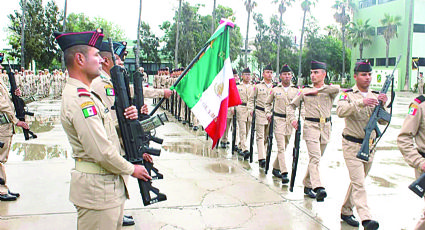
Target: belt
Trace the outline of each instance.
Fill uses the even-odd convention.
[[[322,123],[329,122],[331,119],[331,117],[325,118],[312,118],[306,117],[305,120],[306,120],[314,122],[318,122]]]
[[[10,121],[6,114],[0,113],[0,125],[6,124],[10,123]]]
[[[112,174],[103,168],[98,164],[93,162],[82,161],[81,159],[76,159],[75,162],[75,170],[79,171],[80,172],[91,174]]]
[[[246,106],[247,106],[247,103],[242,103],[239,105]]]
[[[342,134],[343,138],[349,141],[354,142],[360,144],[364,143],[363,142],[363,139],[353,137],[349,135],[346,135]]]
[[[286,118],[286,114],[283,114],[274,112],[273,115],[283,118]]]
[[[255,108],[258,110],[260,110],[264,112],[266,110],[262,107],[256,106]]]

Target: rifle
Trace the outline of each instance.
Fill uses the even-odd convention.
[[[376,146],[380,139],[387,129],[391,120],[392,114],[392,105],[395,96],[393,92],[394,82],[394,73],[397,67],[397,66],[401,59],[401,55],[399,55],[397,62],[395,66],[391,75],[387,77],[385,82],[380,92],[381,93],[386,94],[390,86],[392,86],[391,91],[391,98],[390,103],[388,107],[389,109],[391,106],[391,114],[385,111],[382,101],[375,107],[371,116],[365,128],[365,135],[360,149],[356,157],[362,160],[367,161],[369,160],[369,156],[371,152],[369,144],[369,140],[371,135],[374,130],[377,138],[373,143],[373,147]],[[384,120],[388,122],[388,124],[382,133],[380,131],[378,125],[378,120]]]
[[[425,173],[422,173],[420,177],[407,187],[420,197],[422,198],[424,196],[425,190]]]
[[[34,113],[25,110],[25,103],[23,99],[15,94],[15,92],[17,88],[15,76],[10,65],[10,63],[7,64],[9,64],[9,68],[10,70],[8,75],[10,84],[10,90],[12,97],[12,101],[14,105],[16,113],[15,113],[17,118],[21,121],[25,122],[25,115],[34,116]],[[29,129],[22,128],[24,134],[25,140],[29,140],[31,138],[37,138],[37,135],[35,134]]]
[[[233,128],[232,133],[232,147],[231,152],[232,150],[232,154],[233,156],[235,149],[236,151],[236,129],[237,123],[236,118],[237,120],[236,108],[234,108],[234,113],[232,119],[232,124]]]
[[[114,66],[110,71],[114,89],[115,91],[115,108],[126,154],[124,156],[130,163],[141,165],[145,165],[146,170],[150,173],[153,169],[150,164],[144,164],[143,155],[145,153],[160,156],[160,150],[154,149],[148,147],[148,140],[146,140],[146,136],[143,128],[137,120],[132,120],[124,118],[124,109],[130,107],[130,102],[128,98],[127,92],[123,75],[123,68],[115,64],[115,57],[112,55]],[[158,189],[152,186],[152,180],[145,181],[138,179],[140,192],[145,206],[158,202],[163,201],[167,199],[165,194],[160,193]],[[113,52],[113,48],[112,39],[109,38],[112,54]],[[150,192],[154,193],[157,196],[152,198]]]
[[[254,141],[255,127],[256,121],[255,123],[256,115],[256,102],[257,96],[255,91],[254,94],[254,107],[253,111],[251,127],[250,138],[250,163],[254,162],[253,161],[253,149]]]
[[[3,148],[4,147],[4,143],[2,142],[0,142],[0,148]]]
[[[271,155],[273,141],[273,137],[274,121],[274,112],[275,100],[273,100],[272,112],[271,121],[269,125],[268,142],[266,160],[265,170],[265,174],[267,174],[269,167]]]
[[[293,151],[293,156],[292,169],[290,182],[290,186],[289,188],[290,192],[293,192],[297,168],[299,156],[300,147],[301,137],[301,115],[302,101],[300,102],[299,111],[298,122],[298,126],[295,133],[295,137]]]

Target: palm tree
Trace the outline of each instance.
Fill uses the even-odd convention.
[[[302,62],[302,53],[303,41],[303,37],[305,29],[305,23],[306,13],[311,10],[310,9],[311,5],[315,6],[314,5],[316,1],[317,3],[317,0],[304,0],[301,4],[301,6],[304,12],[303,17],[302,29],[300,41],[300,51],[299,56],[298,75],[298,85],[301,85],[302,83],[301,74],[302,66],[301,68]]]
[[[141,20],[142,4],[142,0],[140,0],[139,10],[139,14],[137,30],[137,46],[135,50],[135,59],[136,71],[138,71],[139,67],[139,60],[140,42],[140,34]]]
[[[245,50],[244,65],[247,66],[247,62],[248,44],[248,37],[249,25],[250,15],[252,11],[252,9],[258,4],[255,1],[251,0],[246,0],[244,4],[245,4],[246,9],[248,13],[247,23],[247,27],[245,43]]]
[[[390,42],[394,37],[398,37],[397,29],[398,28],[396,27],[401,25],[401,17],[399,16],[392,16],[388,14],[385,14],[383,19],[380,20],[381,24],[385,27],[385,29],[383,33],[383,36],[386,42],[386,66],[388,69],[389,61],[389,48]]]
[[[216,4],[216,0],[214,0],[213,10],[212,15],[211,32],[211,36],[214,32],[215,26],[215,22],[216,18],[215,20],[216,14],[215,15]]]
[[[406,90],[406,92],[409,88],[410,68],[411,52],[411,49],[409,48],[407,49],[406,62],[406,70],[404,90]],[[412,24],[413,18],[413,0],[410,0],[409,7],[409,19],[408,34],[409,34],[407,43],[407,47],[411,47],[412,32],[412,28],[413,22]],[[422,91],[418,91],[423,93],[423,86],[422,84],[421,88],[419,87]],[[418,69],[418,73],[419,75],[419,71]]]
[[[276,72],[279,72],[279,64],[280,46],[280,38],[282,27],[282,18],[283,14],[286,10],[286,6],[291,6],[291,2],[295,1],[293,0],[273,0],[273,3],[279,3],[279,12],[280,16],[279,23],[278,40],[277,51]]]
[[[352,0],[336,0],[335,4],[331,7],[333,8],[337,11],[334,15],[335,20],[339,23],[341,24],[342,38],[343,49],[342,52],[342,63],[343,61],[342,70],[342,76],[346,75],[345,74],[345,42],[346,44],[345,37],[345,32],[347,24],[350,22],[350,15],[347,15],[346,12],[347,10],[351,12],[351,13],[355,10],[355,5]]]
[[[25,33],[25,24],[26,6],[26,0],[22,0],[21,2],[22,6],[22,21],[21,38],[21,67],[23,67],[25,68]]]
[[[67,10],[67,0],[65,0],[64,12],[63,21],[63,32],[66,32]],[[62,50],[61,62],[62,70],[65,71],[65,67],[64,54]]]
[[[179,30],[180,22],[181,8],[182,0],[179,0],[179,4],[178,17],[177,23],[176,38],[175,53],[174,68],[177,68],[178,62],[178,53],[179,37]]]
[[[362,57],[364,47],[368,46],[372,44],[372,34],[374,30],[372,26],[368,24],[370,19],[365,20],[364,23],[362,19],[358,19],[357,22],[351,22],[351,24],[349,28],[348,29],[348,34],[352,43],[354,47],[358,46],[359,47],[360,59],[364,58]]]

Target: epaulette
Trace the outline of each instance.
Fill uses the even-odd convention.
[[[421,95],[414,99],[415,103],[416,101],[419,105],[420,104],[425,101],[425,96]]]
[[[91,95],[89,91],[88,91],[84,88],[77,88],[78,96],[80,97],[85,96],[90,97]]]
[[[276,87],[278,84],[275,82],[273,82],[273,87]]]
[[[299,87],[295,85],[290,86],[297,89],[299,89]]]
[[[353,92],[353,89],[344,89],[346,90],[341,90],[346,93],[351,92]]]
[[[307,85],[303,85],[302,88],[313,88],[311,86]]]
[[[377,94],[381,94],[379,93],[381,92],[373,90],[373,91],[370,92]]]

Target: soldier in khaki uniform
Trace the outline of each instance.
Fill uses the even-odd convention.
[[[421,174],[425,172],[425,124],[424,120],[425,112],[425,96],[421,95],[413,100],[409,107],[408,113],[401,128],[400,133],[397,140],[398,146],[405,160],[410,166],[414,168],[415,173],[415,177],[418,178]],[[417,230],[421,230],[425,229],[425,211],[414,229]]]
[[[295,108],[300,106],[301,101],[305,101],[302,106],[305,108],[305,120],[303,128],[303,138],[305,141],[308,149],[309,157],[309,162],[307,171],[303,181],[304,187],[304,193],[311,198],[315,198],[319,202],[323,201],[327,194],[320,180],[319,165],[320,160],[330,139],[331,127],[331,111],[333,102],[339,91],[339,87],[335,86],[325,85],[324,80],[327,74],[326,69],[326,64],[321,62],[313,61],[311,63],[311,79],[314,87],[306,88],[296,96],[290,104],[290,107],[288,111],[290,120],[294,128],[298,128],[297,120],[295,116]]]
[[[15,109],[9,95],[9,91],[5,83],[0,78],[0,142],[3,142],[4,144],[3,148],[0,148],[0,201],[12,201],[17,199],[21,195],[18,193],[11,193],[7,185],[7,182],[5,168],[5,164],[8,158],[12,140],[12,137],[14,133],[14,125],[28,129],[29,127],[27,123],[18,120],[15,115]],[[14,94],[19,96],[20,92],[19,87]],[[2,68],[0,64],[0,73]]]
[[[273,88],[270,94],[267,99],[266,104],[266,115],[268,120],[271,121],[273,102],[274,104],[274,136],[275,134],[278,150],[277,159],[274,161],[272,173],[275,176],[282,179],[282,183],[285,184],[289,182],[288,173],[285,161],[285,151],[288,144],[293,131],[293,128],[290,121],[287,117],[289,104],[295,97],[298,93],[298,88],[295,86],[291,87],[292,71],[290,67],[285,64],[280,71],[280,76],[281,82],[278,86]]]
[[[366,127],[375,106],[379,104],[378,100],[386,104],[387,98],[385,94],[377,94],[369,89],[372,68],[369,63],[361,62],[357,62],[354,71],[354,77],[356,84],[353,88],[342,92],[338,102],[337,111],[337,115],[345,120],[345,127],[342,134],[343,135],[342,144],[343,154],[350,177],[350,183],[341,211],[341,219],[351,226],[358,227],[359,223],[353,215],[353,209],[355,206],[365,229],[378,229],[379,223],[373,220],[367,204],[367,196],[364,181],[372,165],[375,149],[371,152],[369,160],[366,162],[356,157],[357,154],[361,147],[365,133],[364,128]],[[376,136],[375,132],[373,132],[369,141],[371,144]],[[379,123],[385,124],[383,121]]]
[[[255,84],[254,98],[256,98],[256,113],[255,129],[256,133],[256,140],[258,152],[258,157],[260,169],[265,167],[265,149],[267,148],[267,144],[268,136],[267,137],[269,127],[269,123],[266,117],[265,112],[266,100],[271,91],[273,87],[272,77],[273,71],[269,63],[263,71],[263,75],[264,81],[256,85]]]
[[[252,108],[253,104],[254,86],[250,84],[251,78],[251,72],[248,66],[242,72],[242,81],[237,87],[242,103],[236,107],[237,115],[237,120],[239,131],[239,141],[238,145],[239,149],[239,155],[243,156],[246,161],[249,158],[250,154],[246,144],[247,134],[251,128],[251,124],[252,116],[251,117],[248,108]]]
[[[77,225],[79,229],[121,229],[125,199],[129,197],[123,175],[130,175],[145,180],[152,179],[142,165],[134,165],[124,159],[120,154],[120,147],[114,123],[110,115],[110,111],[103,103],[98,95],[91,90],[90,85],[93,79],[100,75],[102,59],[99,54],[99,50],[103,36],[100,30],[77,33],[63,33],[55,32],[55,37],[64,53],[65,63],[69,72],[69,79],[64,89],[61,107],[61,122],[73,150],[72,156],[75,160],[75,168],[71,171],[70,194],[70,199],[76,207],[78,214]],[[133,119],[137,118],[137,111],[133,106],[124,110],[126,118]]]

